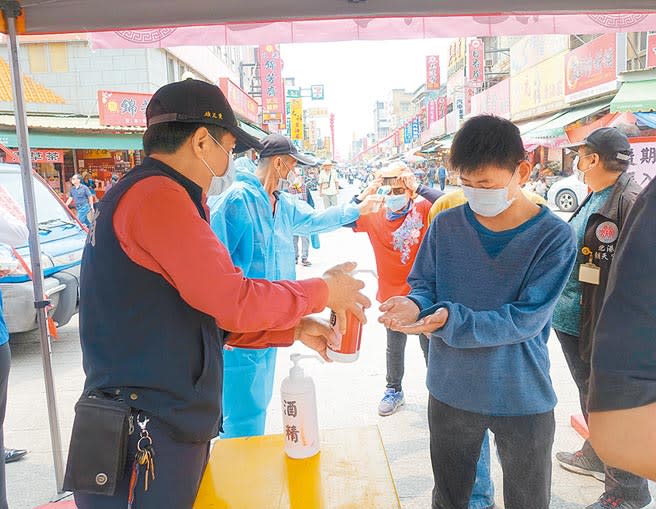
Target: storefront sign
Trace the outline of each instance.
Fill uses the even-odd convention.
[[[439,55],[434,55],[430,56],[426,56],[426,90],[438,90],[440,87],[440,83],[441,79],[440,74],[440,66]]]
[[[465,64],[466,48],[466,40],[463,38],[459,38],[452,42],[449,48],[448,72],[447,73],[448,77],[450,77],[461,69],[463,69]]]
[[[393,138],[394,142],[394,146],[398,146],[397,147],[401,144],[401,138],[400,129],[398,129],[394,131],[394,136]]]
[[[420,122],[419,117],[415,117],[415,118],[412,123],[412,139],[413,141],[419,139],[420,135]]]
[[[115,92],[98,90],[98,99],[99,121],[101,125],[110,126],[146,127],[146,108],[153,94]]]
[[[633,153],[630,166],[628,171],[633,172],[635,181],[642,186],[645,187],[651,180],[656,178],[656,138],[630,138],[631,146]]]
[[[290,101],[291,131],[291,136],[292,140],[303,140],[304,136],[303,115],[303,108],[302,99],[293,99]]]
[[[429,130],[433,123],[437,121],[437,100],[429,100],[427,106],[427,126]]]
[[[647,35],[647,62],[646,67],[648,68],[652,67],[656,67],[656,33]]]
[[[64,164],[64,151],[60,150],[46,149],[48,150],[31,149],[31,157],[33,163],[57,163]],[[19,160],[19,150],[13,150],[17,162]]]
[[[448,106],[447,97],[443,96],[442,97],[438,97],[437,102],[437,119],[441,119],[445,117],[446,117],[448,110]]]
[[[562,70],[564,65],[564,53],[561,53],[512,77],[510,85],[512,99],[510,104],[512,120],[518,120],[537,116],[559,110],[565,106],[564,93],[564,79]]]
[[[328,117],[329,115],[328,109],[324,108],[307,108],[305,111],[306,117],[320,118],[324,117]]]
[[[263,114],[267,114],[269,119],[273,119],[277,117],[284,123],[285,101],[285,97],[282,76],[282,62],[280,56],[279,45],[267,44],[259,46],[259,59],[261,79],[262,99],[262,108]]]
[[[577,101],[617,89],[617,61],[616,38],[615,34],[605,34],[584,45],[568,53],[565,57],[565,99],[569,102]]]
[[[510,118],[510,79],[506,79],[491,87],[473,96],[471,100],[471,113],[474,115],[489,114],[508,119]]]
[[[511,46],[510,52],[511,74],[514,76],[522,71],[569,49],[569,35],[538,35],[534,36],[527,36],[521,39]]]
[[[408,144],[412,142],[412,125],[409,123],[404,126],[404,144]]]
[[[454,109],[457,113],[458,122],[460,123],[464,120],[465,114],[465,98],[464,94],[460,93],[455,96],[454,105]]]
[[[474,39],[469,42],[468,63],[468,71],[467,76],[471,84],[482,84],[485,80],[485,71],[484,66],[485,62],[484,55],[484,44],[482,40],[478,39]]]
[[[227,78],[219,78],[219,87],[227,98],[235,113],[245,119],[258,124],[258,112],[259,106],[256,100],[254,99],[233,82]]]
[[[311,88],[311,99],[314,100],[324,100],[325,93],[324,90],[324,85],[312,85]]]

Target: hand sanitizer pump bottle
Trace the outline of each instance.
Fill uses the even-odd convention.
[[[320,444],[315,386],[311,376],[306,376],[299,363],[300,359],[310,358],[317,359],[317,356],[311,355],[292,354],[290,357],[293,363],[289,376],[282,381],[281,390],[281,398],[283,418],[283,431],[285,443],[285,452],[290,458],[299,459],[312,457],[320,451]]]

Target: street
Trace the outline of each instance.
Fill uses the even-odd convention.
[[[428,448],[428,431],[426,417],[427,392],[424,381],[426,369],[416,337],[410,338],[406,352],[406,372],[404,382],[406,406],[390,417],[378,417],[377,407],[385,388],[385,329],[376,321],[379,314],[376,305],[368,311],[360,359],[354,364],[321,364],[306,360],[304,367],[314,378],[316,384],[321,428],[334,428],[377,424],[380,428],[403,509],[424,509],[430,506],[432,478]],[[13,345],[13,362],[9,390],[9,399],[5,424],[5,443],[7,447],[26,448],[31,451],[24,460],[7,466],[9,505],[12,509],[31,509],[50,500],[56,494],[39,345],[29,342]],[[62,439],[67,448],[73,417],[73,408],[82,388],[83,376],[77,323],[76,319],[59,331],[60,338],[53,343],[53,357]],[[359,269],[376,271],[373,254],[366,235],[353,233],[346,228],[321,236],[321,249],[310,251],[311,268],[298,267],[298,278],[318,276],[331,266],[349,260],[357,260]],[[552,335],[550,346],[552,365],[552,378],[559,400],[556,410],[557,426],[554,451],[575,451],[583,442],[569,424],[570,415],[578,412],[578,396],[556,338]],[[552,504],[553,509],[581,509],[596,500],[603,490],[603,484],[591,478],[569,473],[554,464]],[[302,345],[279,351],[274,396],[269,410],[267,433],[281,433],[281,418],[279,387],[290,366],[289,353],[300,351],[307,352]],[[497,456],[493,453],[493,467],[498,507],[502,507],[502,478]],[[366,291],[373,302],[376,288],[376,280],[369,272],[361,275],[367,286]],[[354,190],[350,187],[342,192],[342,200],[347,200]]]

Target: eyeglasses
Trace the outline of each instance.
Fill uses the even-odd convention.
[[[390,194],[393,195],[400,195],[405,194],[406,190],[406,188],[404,187],[392,187],[390,191]]]

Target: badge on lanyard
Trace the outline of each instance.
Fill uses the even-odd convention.
[[[600,267],[594,264],[593,260],[592,251],[587,247],[582,248],[582,254],[589,257],[588,262],[580,265],[579,272],[579,281],[585,283],[596,285],[600,285]]]

